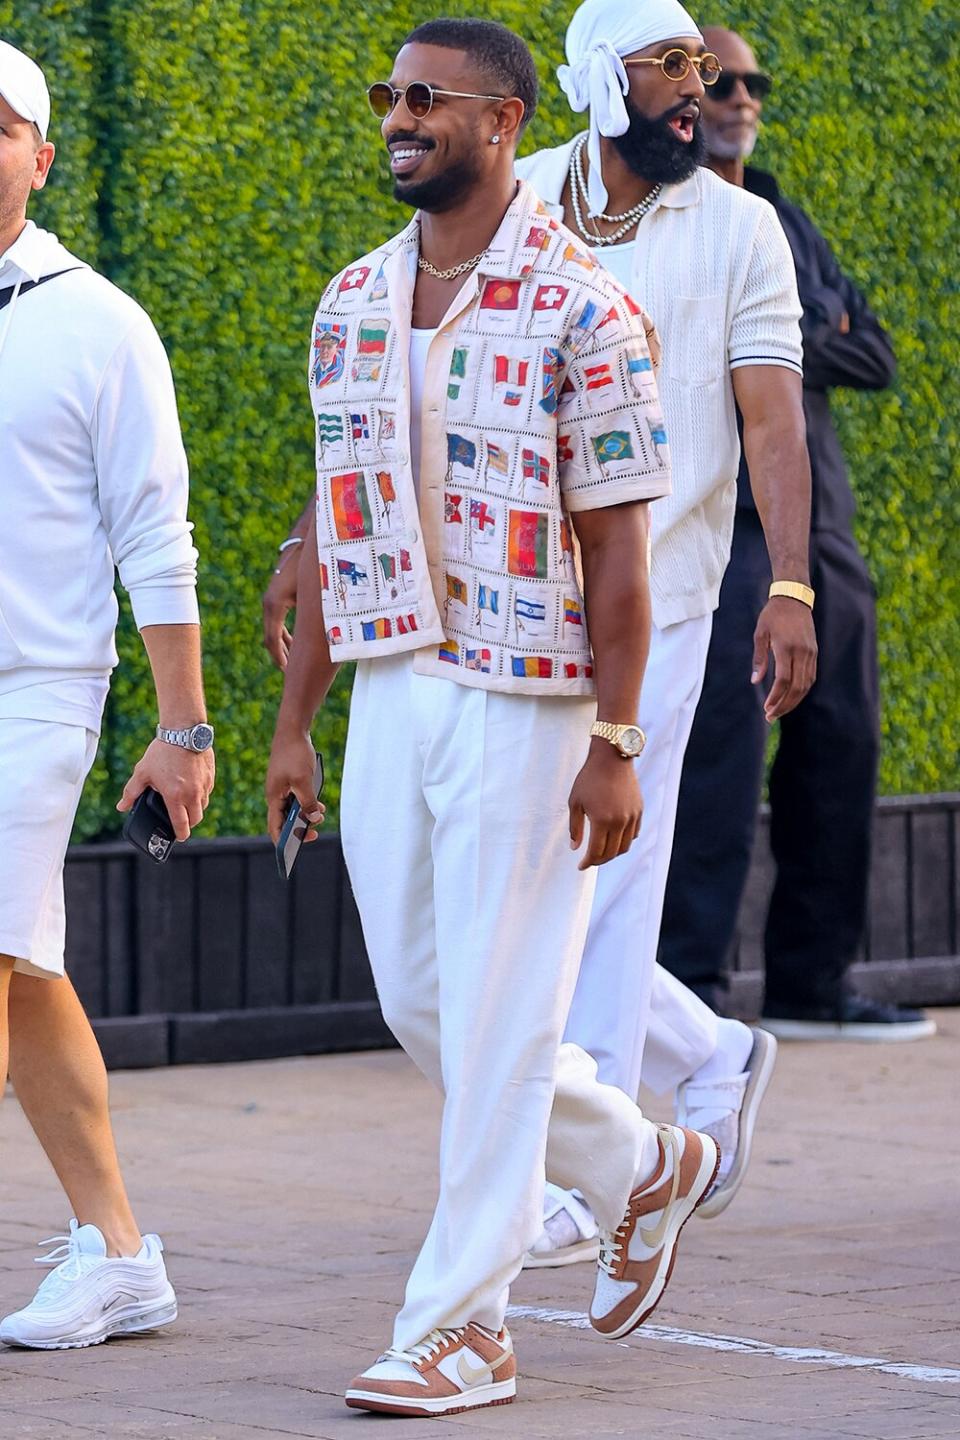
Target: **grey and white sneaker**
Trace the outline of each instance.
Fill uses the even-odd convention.
[[[711,1136],[718,1144],[722,1158],[714,1185],[697,1210],[701,1218],[713,1218],[727,1208],[742,1183],[750,1160],[753,1134],[759,1108],[773,1073],[777,1052],[777,1041],[771,1033],[759,1028],[754,1030],[754,1041],[747,1067],[742,1073],[724,1078],[700,1081],[687,1081],[677,1088],[676,1124]]]
[[[162,1243],[157,1235],[145,1235],[141,1249],[135,1257],[107,1257],[104,1237],[94,1225],[79,1226],[76,1219],[71,1219],[69,1235],[55,1237],[41,1244],[58,1246],[35,1262],[56,1267],[42,1282],[30,1304],[0,1321],[0,1342],[12,1346],[43,1349],[78,1348],[98,1344],[112,1336],[146,1333],[171,1322],[177,1318],[177,1301],[162,1260]]]
[[[547,1182],[544,1201],[544,1228],[537,1240],[524,1257],[523,1268],[557,1268],[584,1261],[596,1262],[600,1252],[599,1229],[590,1209],[578,1194]]]

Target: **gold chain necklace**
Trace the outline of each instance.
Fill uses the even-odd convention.
[[[475,256],[455,266],[445,269],[439,269],[421,255],[418,255],[417,263],[420,270],[438,279],[447,280],[456,278],[473,268],[481,261],[486,253],[486,249]]]

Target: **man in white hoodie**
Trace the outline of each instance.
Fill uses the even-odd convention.
[[[652,506],[652,635],[638,721],[648,740],[637,767],[644,798],[644,821],[638,844],[599,873],[592,920],[566,1035],[598,1060],[600,1077],[636,1097],[652,998],[658,1014],[668,1000],[678,1029],[699,1024],[696,999],[655,964],[684,753],[703,681],[712,618],[731,547],[740,446],[737,410],[774,579],[755,633],[752,679],[762,685],[772,658],[774,674],[764,711],[770,722],[797,706],[815,679],[816,654],[809,569],[810,480],[802,402],[801,312],[791,254],[775,211],[758,197],[726,185],[702,165],[706,151],[698,127],[701,99],[721,69],[680,0],[585,0],[571,19],[558,78],[572,110],[588,113],[588,129],[565,145],[520,160],[516,171],[533,185],[554,217],[570,226],[652,317],[662,339],[663,357],[658,379],[673,467],[673,494]],[[680,1121],[719,1138],[723,1159],[717,1189],[701,1210],[705,1215],[727,1204],[744,1173],[755,1112],[772,1067],[775,1041],[734,1021],[721,1021],[711,1061],[680,1090]],[[592,1222],[574,1197],[550,1192],[546,1228],[531,1263],[550,1265],[589,1257],[596,1248]]]
[[[148,785],[163,795],[179,840],[201,821],[213,782],[214,766],[202,686],[195,552],[186,518],[187,473],[169,364],[153,325],[138,305],[26,218],[27,201],[45,183],[56,152],[47,137],[51,106],[43,72],[26,54],[0,40],[0,506],[0,878],[0,1084],[10,1072],[20,1102],[66,1192],[75,1216],[62,1246],[45,1258],[55,1267],[28,1306],[0,1321],[0,1342],[37,1348],[87,1346],[115,1334],[149,1331],[176,1318],[176,1301],[155,1235],[142,1236],[130,1208],[117,1159],[109,1116],[106,1071],[93,1033],[64,969],[63,861],[82,787],[94,757],[115,652],[115,565],[130,597],[155,678],[159,723],[117,806],[125,812]]]

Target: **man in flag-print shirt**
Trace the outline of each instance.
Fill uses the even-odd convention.
[[[561,1039],[585,939],[597,867],[630,849],[643,811],[634,764],[644,742],[635,720],[650,628],[647,503],[669,493],[669,466],[645,320],[623,289],[513,175],[514,148],[537,103],[536,69],[525,44],[490,21],[437,20],[418,27],[398,53],[391,78],[368,91],[389,154],[395,197],[418,211],[406,229],[338,274],[323,293],[311,336],[309,382],[317,429],[317,505],[299,564],[298,616],[267,780],[270,832],[277,837],[291,794],[319,821],[309,729],[341,659],[357,660],[341,796],[342,841],[384,1016],[412,1060],[444,1091],[439,1200],[386,1352],[347,1387],[348,1406],[397,1414],[434,1415],[512,1400],[516,1365],[504,1320],[510,1284],[541,1227],[544,1177],[581,1187],[606,1236],[591,1316],[609,1339],[628,1333],[656,1308],[672,1269],[679,1229],[710,1186],[719,1161],[715,1141],[687,1129],[654,1126],[622,1092],[598,1082],[594,1060]]]

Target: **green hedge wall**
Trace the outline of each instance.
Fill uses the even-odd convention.
[[[304,6],[297,0],[109,0],[83,4],[0,0],[0,33],[31,50],[48,68],[54,91],[54,135],[61,150],[52,182],[33,213],[149,308],[172,356],[193,480],[193,511],[201,557],[207,679],[212,716],[219,725],[219,784],[205,832],[255,832],[262,828],[261,784],[280,684],[261,647],[259,601],[279,541],[311,486],[312,426],[304,379],[309,324],[317,297],[328,274],[405,221],[391,198],[379,138],[362,91],[388,72],[395,46],[411,26],[435,12],[398,4]],[[884,790],[895,793],[960,787],[956,741],[960,672],[957,441],[950,404],[960,364],[960,313],[949,245],[951,188],[940,179],[952,159],[953,126],[947,87],[960,59],[957,27],[929,0],[879,7],[867,0],[827,8],[806,0],[770,0],[760,9],[719,0],[699,18],[740,27],[778,78],[757,160],[775,170],[788,193],[808,208],[894,333],[901,366],[897,389],[883,396],[838,395],[836,405],[861,505],[860,531],[879,589],[885,710]],[[78,838],[114,829],[113,795],[154,724],[149,672],[127,618],[98,769],[78,822]],[[558,143],[575,126],[553,78],[571,5],[549,5],[532,16],[520,0],[452,6],[448,12],[489,14],[524,33],[538,58],[545,94],[526,147]],[[326,750],[334,803],[349,684],[344,675],[315,733]]]

